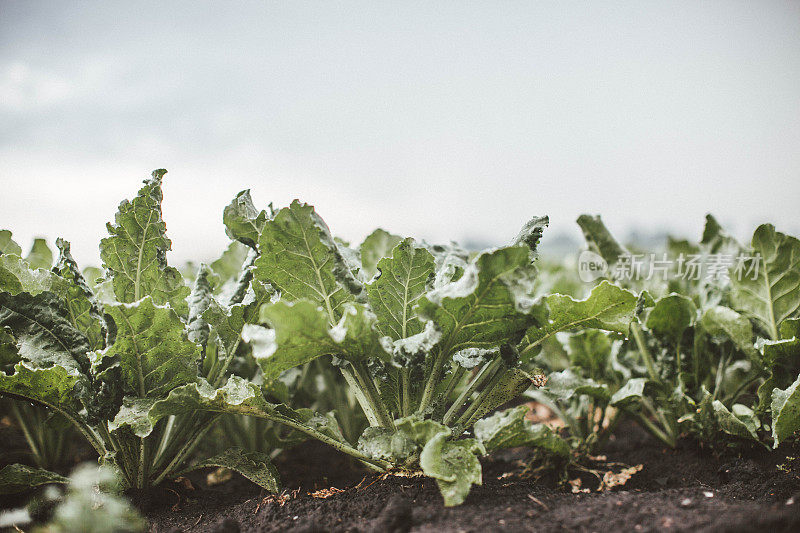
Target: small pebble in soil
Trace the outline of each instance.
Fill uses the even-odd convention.
[[[693,501],[689,498],[684,498],[680,503],[681,507],[687,508],[691,508],[693,505]]]

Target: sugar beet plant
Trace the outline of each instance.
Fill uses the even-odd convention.
[[[169,416],[157,425],[144,427],[130,423],[138,413],[179,387],[202,379],[204,383],[221,385],[227,378],[235,353],[239,333],[229,334],[225,328],[231,318],[221,306],[211,304],[208,285],[200,275],[192,293],[177,270],[167,265],[165,255],[170,246],[161,215],[161,179],[165,171],[155,171],[134,200],[121,202],[114,224],[108,224],[109,236],[101,241],[100,248],[107,278],[95,294],[70,255],[69,243],[58,239],[59,259],[52,271],[36,267],[16,254],[7,231],[0,266],[0,394],[43,407],[67,419],[95,450],[101,461],[115,468],[125,486],[143,488],[177,474],[185,466],[195,444],[214,422],[215,414]],[[208,461],[232,467],[271,489],[276,487],[272,467],[258,455],[233,452]],[[258,315],[259,300],[237,306],[239,320]]]
[[[472,257],[457,248],[420,246],[378,230],[356,252],[335,239],[312,207],[296,202],[272,215],[256,210],[246,194],[240,195],[225,213],[229,234],[254,247],[258,255],[253,264],[252,283],[260,283],[274,291],[269,302],[261,306],[259,323],[241,326],[241,337],[250,343],[264,384],[273,383],[289,370],[327,356],[342,376],[369,423],[355,447],[342,436],[336,418],[347,414],[299,417],[264,399],[264,386],[233,376],[217,390],[203,380],[180,388],[136,413],[131,425],[145,427],[170,414],[202,410],[242,414],[281,422],[329,444],[379,470],[391,468],[418,468],[437,480],[448,506],[462,502],[472,484],[481,482],[480,455],[510,439],[548,442],[558,438],[543,427],[532,427],[515,414],[472,436],[463,435],[477,420],[531,386],[543,384],[542,375],[522,370],[517,345],[536,320],[531,313],[530,287],[535,277],[534,251],[547,219],[534,219],[510,245]]]

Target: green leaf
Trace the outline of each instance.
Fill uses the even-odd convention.
[[[394,249],[403,239],[399,236],[391,234],[382,229],[375,229],[364,241],[359,247],[362,269],[367,279],[372,278],[377,272],[379,261],[383,258],[388,258]]]
[[[111,468],[93,466],[89,464],[80,465],[71,473],[65,499],[55,508],[52,521],[45,526],[44,530],[51,533],[82,532],[98,533],[102,532],[127,533],[144,533],[148,528],[147,521],[130,505],[128,501],[120,496],[120,480]]]
[[[650,312],[645,325],[657,335],[668,337],[674,342],[680,342],[685,330],[692,326],[695,322],[697,310],[693,301],[689,298],[679,294],[670,294],[659,299]]]
[[[201,264],[197,274],[190,294],[187,300],[189,311],[187,326],[189,332],[188,339],[204,347],[208,341],[209,331],[209,325],[203,316],[213,301],[213,292],[209,278],[212,274],[211,270],[206,264]]]
[[[469,439],[451,440],[449,433],[442,432],[438,434],[425,445],[420,455],[420,465],[425,475],[436,479],[438,486],[443,497],[445,506],[455,506],[463,503],[473,484],[482,485],[482,472],[478,454],[485,454],[483,447],[476,439]]]
[[[12,239],[12,235],[11,231],[7,230],[0,230],[0,255],[5,254],[11,254],[21,256],[22,251],[20,246]]]
[[[420,298],[418,312],[422,317],[433,320],[442,332],[439,348],[446,353],[454,353],[467,348],[481,348],[492,349],[521,333],[531,320],[527,313],[532,302],[525,290],[534,273],[529,263],[529,250],[524,247],[508,247],[481,254],[477,259],[468,265],[463,274],[457,281],[446,284],[429,292]]]
[[[114,292],[118,301],[124,303],[134,302],[149,295],[157,305],[169,304],[179,315],[184,315],[189,311],[185,299],[189,292],[179,271],[167,265],[166,252],[171,249],[171,242],[166,235],[166,225],[162,219],[161,208],[162,195],[161,182],[166,170],[154,170],[151,179],[145,181],[136,198],[131,201],[125,200],[120,204],[114,224],[108,223],[107,228],[111,236],[100,240],[100,254],[105,267],[110,271]]]
[[[570,369],[567,369],[562,371],[549,374],[545,392],[559,400],[568,400],[576,395],[587,395],[605,402],[609,401],[611,395],[606,384],[598,383],[591,379],[581,377]]]
[[[523,227],[512,242],[513,246],[528,246],[532,260],[534,258],[544,230],[549,224],[549,217],[544,216],[542,217],[535,217],[528,221]]]
[[[648,379],[643,378],[634,378],[629,380],[618,390],[610,397],[610,405],[616,407],[626,407],[637,403],[642,399],[645,385]]]
[[[157,422],[166,416],[175,415],[190,415],[203,411],[244,415],[273,420],[285,420],[314,430],[340,442],[345,442],[333,416],[318,414],[309,409],[293,409],[281,404],[273,404],[265,400],[260,387],[237,376],[231,376],[221,388],[215,388],[203,379],[172,390],[166,398],[160,400],[148,399],[126,399],[125,404],[116,417],[108,426],[111,431],[129,425],[136,436],[143,437],[149,436]]]
[[[599,215],[593,216],[585,214],[577,218],[577,223],[581,228],[590,251],[596,253],[602,257],[607,263],[611,267],[616,264],[620,256],[628,254],[628,251],[616,241],[612,234],[608,231]]]
[[[332,329],[328,323],[328,316],[316,303],[301,300],[291,303],[281,301],[265,305],[261,308],[261,317],[272,329],[249,325],[245,327],[243,335],[253,346],[253,354],[267,380],[276,378],[287,369],[304,364],[323,355],[335,355],[350,361],[366,360],[376,356],[388,357],[381,346],[378,332],[374,329],[375,317],[363,304],[352,304],[345,307],[341,321]]]
[[[209,334],[215,341],[218,347],[222,349],[226,357],[234,357],[236,350],[239,345],[241,336],[244,326],[247,321],[247,306],[240,304],[233,305],[229,308],[223,307],[212,299],[209,305],[202,315],[202,319],[208,326],[209,330]]]
[[[397,430],[403,432],[412,442],[421,447],[437,435],[444,432],[449,433],[452,431],[446,425],[428,418],[422,418],[416,415],[412,415],[396,420],[395,423]]]
[[[16,255],[5,254],[0,257],[0,292],[5,292],[14,295],[25,292],[35,296],[45,291],[49,291],[62,296],[65,291],[63,281],[57,276],[53,275],[50,271],[42,269],[31,269],[27,262]]]
[[[735,267],[731,273],[731,299],[734,308],[754,318],[775,341],[779,338],[779,326],[786,319],[795,315],[800,307],[800,240],[776,231],[773,225],[766,224],[758,227],[753,236],[751,244],[753,251],[760,255],[745,259],[741,272],[736,272]],[[757,274],[754,280],[752,274],[757,267]]]
[[[796,433],[800,428],[800,375],[794,382],[794,383],[784,390],[776,388],[772,390],[772,401],[771,405],[774,446],[776,448],[783,442]]]
[[[584,300],[575,300],[568,296],[557,294],[546,297],[546,301],[549,308],[549,322],[542,326],[534,326],[528,329],[519,346],[521,354],[531,353],[548,338],[560,331],[577,329],[594,328],[623,333],[627,333],[636,308],[637,297],[632,293],[608,282],[604,281],[593,288],[589,296]]]
[[[712,338],[732,341],[735,346],[744,353],[753,356],[757,355],[754,345],[753,329],[751,322],[744,316],[729,308],[722,306],[716,306],[706,310],[700,320],[700,325]]]
[[[163,399],[126,397],[122,406],[113,421],[109,423],[109,429],[115,431],[126,426],[130,427],[134,434],[139,437],[146,437],[151,434],[156,423],[164,417],[172,415],[191,415],[200,411],[253,415],[258,414],[273,414],[276,408],[264,399],[259,387],[237,376],[232,376],[222,388],[215,388],[203,379],[174,389]]]
[[[31,249],[26,258],[26,262],[33,268],[50,269],[53,264],[53,254],[45,239],[41,238],[35,238]]]
[[[196,363],[200,356],[199,347],[188,339],[183,323],[173,308],[155,306],[151,297],[147,297],[135,303],[110,306],[106,309],[117,326],[117,335],[114,343],[107,351],[107,356],[119,356],[125,393],[143,398],[158,398],[167,394],[171,389],[195,380],[197,375]]]
[[[8,327],[16,338],[19,355],[24,359],[43,367],[55,364],[74,370],[89,368],[89,360],[86,354],[90,349],[89,342],[82,332],[78,331],[70,320],[70,314],[65,304],[52,293],[44,292],[34,295],[23,292],[15,296],[5,293],[0,293],[0,327]]]
[[[394,340],[405,338],[421,333],[425,327],[418,318],[415,309],[416,303],[423,294],[434,273],[434,258],[426,249],[413,247],[413,239],[405,239],[394,248],[391,258],[385,257],[379,261],[377,267],[381,274],[367,286],[369,302],[379,321],[377,327],[382,334],[390,337]]]
[[[708,253],[715,254],[724,253],[731,254],[740,250],[741,248],[738,242],[728,234],[711,214],[706,215],[706,222],[701,241],[702,246]]]
[[[77,413],[81,408],[75,390],[76,385],[85,379],[75,370],[56,365],[46,368],[37,367],[30,363],[23,361],[14,365],[13,374],[0,373],[0,393],[26,399],[71,413]]]
[[[96,350],[104,348],[106,331],[102,308],[80,271],[70,252],[70,243],[62,239],[57,239],[56,244],[60,252],[58,260],[53,271],[65,280],[65,290],[64,301],[69,314],[69,320],[75,328],[86,336],[91,350]]]
[[[741,404],[734,404],[732,412],[727,409],[723,403],[718,400],[713,400],[712,406],[716,420],[721,430],[726,433],[733,436],[759,441],[757,431],[759,424],[752,410]]]
[[[780,325],[780,340],[774,340],[764,341],[762,346],[764,367],[770,372],[770,376],[758,387],[757,395],[759,400],[758,407],[758,412],[764,412],[770,408],[773,389],[789,387],[800,371],[800,319],[787,319]]]
[[[212,270],[216,277],[217,283],[215,287],[216,290],[228,283],[236,280],[241,273],[244,264],[248,255],[249,248],[237,241],[232,241],[228,246],[221,256],[210,264]]]
[[[341,318],[344,303],[353,301],[355,294],[360,294],[363,288],[353,275],[338,248],[326,224],[310,205],[294,201],[290,207],[281,209],[273,219],[266,222],[259,241],[260,255],[256,261],[254,275],[257,280],[265,281],[281,291],[281,298],[288,301],[308,299],[323,307],[332,326]]]
[[[569,352],[568,350],[569,361],[572,366],[583,368],[589,377],[600,379],[604,377],[612,351],[612,344],[608,334],[600,330],[588,329],[570,335],[568,341]]]
[[[22,492],[42,485],[55,483],[60,484],[69,484],[69,479],[58,474],[44,469],[35,468],[20,464],[11,464],[0,469],[0,494],[13,494]]]
[[[223,452],[204,460],[192,466],[190,470],[195,470],[208,467],[223,467],[239,473],[249,480],[272,493],[278,493],[280,489],[279,474],[267,454],[255,451],[246,451],[240,448],[230,448]]]
[[[765,362],[768,367],[773,368],[778,364],[791,366],[793,361],[795,366],[800,364],[800,319],[787,319],[781,324],[780,331],[780,340],[770,341],[765,341],[763,347]]]
[[[15,364],[20,360],[20,358],[16,344],[16,339],[14,338],[12,330],[6,326],[0,328],[0,370],[4,370],[7,366]]]
[[[226,233],[230,238],[240,242],[245,245],[255,249],[267,218],[267,213],[263,210],[259,212],[255,207],[251,198],[249,189],[239,192],[232,202],[223,210],[223,221],[226,227]]]
[[[372,458],[389,461],[394,465],[411,466],[419,455],[418,447],[405,431],[396,431],[381,427],[367,427],[358,439],[358,450]]]
[[[535,424],[525,418],[529,410],[527,406],[523,405],[497,412],[490,416],[477,421],[473,428],[475,436],[489,453],[499,449],[518,447],[530,447],[539,448],[549,453],[563,457],[568,457],[570,453],[570,445],[549,427],[544,424]]]

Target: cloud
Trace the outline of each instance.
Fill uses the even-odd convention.
[[[50,107],[62,103],[75,94],[75,86],[69,79],[44,71],[34,69],[22,62],[16,61],[0,66],[0,111],[19,113]]]
[[[617,234],[636,229],[699,235],[705,211],[712,211],[744,238],[755,224],[769,219],[786,231],[797,231],[800,151],[800,8],[687,2],[681,10],[655,3],[628,10],[600,3],[586,9],[560,3],[452,6],[412,3],[401,9],[370,3],[338,3],[307,10],[297,4],[243,3],[235,9],[212,2],[153,3],[143,6],[120,2],[41,5],[20,1],[5,8],[0,28],[0,223],[27,239],[36,234],[68,237],[85,261],[97,262],[96,245],[119,200],[133,195],[151,169],[166,167],[164,214],[175,246],[174,260],[212,256],[225,245],[220,210],[239,189],[252,188],[256,200],[284,205],[296,197],[316,204],[334,231],[355,242],[376,226],[430,240],[468,239],[499,244],[532,215],[551,215],[551,233],[578,234],[573,220],[582,212],[602,213]]]

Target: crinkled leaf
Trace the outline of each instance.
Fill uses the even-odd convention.
[[[195,470],[208,467],[222,467],[235,471],[249,480],[272,493],[277,493],[280,489],[280,479],[277,470],[272,463],[268,455],[257,451],[246,451],[240,448],[230,448],[223,452],[204,460],[192,466],[190,470]]]
[[[85,379],[76,371],[59,365],[41,368],[24,361],[16,364],[10,374],[0,372],[0,393],[26,399],[72,413],[77,413],[80,409],[75,389],[76,385]]]
[[[473,428],[475,436],[482,444],[488,453],[500,449],[518,447],[530,447],[539,448],[547,452],[563,457],[569,456],[570,450],[569,444],[549,427],[544,424],[535,424],[525,418],[529,410],[527,406],[523,405],[497,412],[490,416],[477,421]]]
[[[64,295],[64,283],[62,279],[47,270],[41,269],[32,269],[26,261],[15,255],[5,254],[0,257],[0,292],[5,292],[14,295],[25,292],[35,296],[43,292],[49,291],[59,295]]]
[[[441,423],[431,419],[422,418],[416,415],[412,415],[396,420],[395,423],[397,430],[403,432],[412,442],[421,447],[438,434],[444,432],[449,434],[451,430],[448,427]]]
[[[89,360],[86,354],[91,348],[85,335],[76,329],[70,319],[70,313],[65,304],[51,292],[44,292],[34,295],[23,292],[13,296],[8,293],[0,293],[0,327],[8,327],[16,338],[19,355],[24,359],[30,361],[39,366],[58,364],[73,370],[82,369],[86,371],[89,367]]]
[[[375,316],[362,304],[349,305],[344,308],[342,318],[336,326],[331,328],[328,323],[328,316],[316,303],[301,300],[291,303],[280,301],[262,306],[261,317],[272,329],[249,325],[243,330],[253,344],[253,354],[262,369],[265,379],[274,379],[287,369],[304,364],[323,355],[335,355],[347,360],[365,360],[376,355],[388,357],[381,345],[378,333],[374,328]]]
[[[213,292],[209,278],[212,273],[210,268],[206,264],[201,264],[190,294],[187,300],[189,311],[187,326],[188,328],[188,339],[204,347],[208,341],[209,331],[209,325],[203,316],[213,301]]]
[[[202,378],[196,382],[172,390],[166,398],[153,401],[149,399],[130,401],[126,401],[127,408],[121,411],[109,426],[112,431],[129,425],[137,436],[142,437],[149,435],[157,422],[164,417],[172,415],[188,415],[201,411],[246,415],[273,420],[282,419],[318,431],[337,441],[344,441],[334,416],[317,414],[309,409],[293,409],[281,404],[272,404],[266,400],[260,387],[237,376],[231,376],[221,388],[215,388]]]
[[[97,350],[103,348],[105,341],[106,330],[102,307],[97,300],[70,253],[70,243],[62,239],[57,239],[56,244],[59,250],[59,258],[53,270],[65,281],[64,291],[64,301],[69,312],[69,319],[75,328],[86,336],[91,350]]]
[[[800,307],[800,240],[776,231],[773,225],[767,224],[758,227],[753,236],[751,244],[753,252],[760,255],[745,259],[740,272],[732,271],[731,276],[732,291],[731,298],[734,308],[756,319],[773,340],[779,339],[779,326],[786,319],[795,315]],[[753,279],[753,274],[757,268],[757,276]]]
[[[418,299],[424,294],[427,285],[434,273],[434,258],[426,249],[414,247],[412,239],[404,239],[393,249],[391,258],[385,257],[378,262],[377,267],[380,271],[380,276],[367,286],[369,302],[379,321],[377,327],[382,334],[390,337],[394,340],[405,338],[421,333],[425,327],[418,318],[415,308]]]
[[[420,465],[425,475],[432,477],[436,480],[444,500],[444,506],[454,506],[462,504],[466,498],[472,486],[482,484],[482,471],[478,455],[486,452],[477,440],[471,439],[451,440],[449,433],[439,433],[425,445],[420,455]]]
[[[308,299],[323,307],[331,324],[337,322],[341,316],[344,304],[353,300],[355,294],[360,294],[363,288],[349,269],[325,223],[312,206],[295,201],[289,207],[281,209],[273,219],[266,222],[259,241],[260,255],[255,263],[255,278],[269,283],[280,291],[282,299],[289,301]]]
[[[42,485],[55,483],[60,484],[69,484],[69,479],[56,473],[44,469],[36,468],[20,464],[11,464],[0,469],[0,494],[13,494],[22,492]]]
[[[429,292],[420,298],[418,311],[421,316],[434,321],[442,333],[439,347],[447,353],[453,353],[468,348],[493,348],[518,336],[530,322],[530,317],[525,313],[526,295],[521,293],[519,271],[531,269],[528,249],[523,247],[508,247],[481,254],[477,259],[468,265],[463,274],[457,281],[446,284]]]
[[[120,496],[120,480],[112,469],[104,466],[99,467],[85,464],[77,467],[70,475],[66,496],[54,511],[52,521],[43,529],[49,533],[70,533],[74,532],[91,533],[107,532],[122,533],[144,533],[148,528],[148,523],[128,501]]]
[[[382,229],[375,229],[364,241],[359,248],[362,270],[368,280],[377,273],[378,263],[382,258],[388,258],[392,254],[392,250],[402,241],[402,237],[389,233]]]
[[[777,448],[781,442],[785,441],[797,432],[800,427],[800,375],[788,388],[782,390],[777,388],[773,389],[772,394],[771,413],[772,411],[772,431],[774,442],[774,447]]]
[[[241,304],[234,305],[229,308],[225,308],[212,299],[209,305],[202,315],[202,319],[207,325],[209,333],[217,344],[217,346],[223,350],[226,357],[233,357],[236,352],[246,320],[247,308]]]
[[[557,294],[548,296],[546,300],[549,310],[549,321],[546,325],[530,327],[519,345],[521,354],[533,353],[536,348],[548,338],[560,331],[577,329],[594,328],[623,333],[627,333],[636,308],[637,298],[634,294],[604,280],[593,289],[585,300],[575,300],[568,296]]]
[[[133,304],[119,304],[106,308],[116,325],[117,331],[115,342],[107,351],[107,355],[119,357],[126,394],[144,398],[156,398],[164,396],[173,388],[194,381],[197,375],[196,363],[200,356],[199,347],[188,339],[183,322],[172,308],[154,305],[152,298],[147,297]]]
[[[437,289],[457,280],[462,276],[468,265],[470,258],[470,253],[452,241],[449,245],[432,245],[424,244],[435,258],[435,269],[434,288]]]
[[[535,258],[538,246],[544,230],[549,224],[549,217],[545,216],[541,217],[535,217],[528,221],[523,227],[512,242],[513,246],[527,246],[530,251],[531,259]]]
[[[256,248],[262,230],[267,219],[267,213],[263,210],[259,212],[255,207],[251,198],[249,189],[239,192],[231,203],[223,210],[223,221],[226,227],[226,233],[230,238],[240,242],[252,248]]]
[[[131,201],[125,200],[119,205],[114,224],[108,223],[107,228],[111,236],[100,240],[100,254],[104,264],[111,274],[114,292],[118,301],[125,303],[135,302],[149,295],[157,305],[168,304],[182,316],[189,312],[185,298],[189,292],[179,271],[167,265],[166,252],[171,249],[171,242],[166,235],[166,225],[162,219],[161,208],[162,195],[161,182],[166,170],[154,170],[151,179],[145,181],[137,196]]]
[[[800,364],[800,319],[788,319],[781,324],[780,331],[780,340],[764,342],[763,347],[765,362],[769,367],[774,368],[775,364],[791,365],[793,361],[795,365]]]

